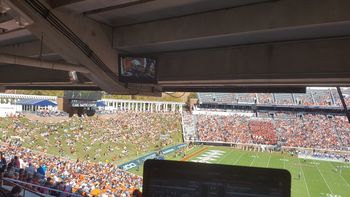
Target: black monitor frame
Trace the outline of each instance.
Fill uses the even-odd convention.
[[[158,80],[158,61],[157,57],[153,56],[142,55],[138,55],[132,54],[134,55],[123,54],[119,54],[118,59],[118,69],[119,81],[125,83],[131,83],[150,84],[157,84]],[[155,68],[155,77],[154,79],[145,77],[141,77],[125,76],[122,75],[122,59],[124,58],[148,58],[152,59],[156,61]]]
[[[143,196],[147,197],[151,196],[156,197],[170,193],[170,196],[181,196],[183,191],[191,191],[185,195],[193,195],[195,190],[195,196],[207,196],[208,192],[206,189],[209,185],[218,186],[217,192],[222,194],[218,196],[227,196],[223,194],[227,192],[232,196],[232,193],[236,193],[233,196],[270,196],[271,191],[275,197],[279,193],[278,197],[290,197],[291,193],[291,175],[289,171],[282,169],[260,168],[229,165],[211,164],[177,161],[155,160],[147,160],[144,165],[143,180]]]

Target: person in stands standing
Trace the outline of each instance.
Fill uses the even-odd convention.
[[[14,160],[14,167],[18,169],[20,169],[20,161],[17,155],[16,157],[15,155]]]
[[[0,172],[4,172],[7,166],[7,163],[5,157],[4,157],[2,152],[0,152],[0,160],[1,158],[0,165]]]
[[[46,171],[46,166],[44,164],[40,165],[40,166],[37,170],[38,173],[43,177],[45,177]]]

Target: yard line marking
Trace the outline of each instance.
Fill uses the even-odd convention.
[[[346,180],[342,175],[342,174],[339,175],[347,185],[350,189],[350,184],[349,184],[347,180],[346,182]]]
[[[253,159],[251,163],[250,164],[251,167],[257,157],[253,157]]]
[[[238,162],[246,152],[242,152],[238,159],[232,164],[236,165]]]
[[[233,152],[226,152],[225,154],[227,155],[224,156],[217,162],[216,163],[220,164],[222,160],[231,154]]]
[[[310,194],[307,182],[305,176],[302,166],[301,166],[299,158],[298,157],[299,166],[302,172],[303,177],[307,191],[309,197],[310,197]]]
[[[326,181],[323,175],[318,166],[317,164],[316,167],[321,176],[326,184],[328,188],[331,193],[331,194],[335,194],[331,189],[330,187]]]
[[[339,174],[337,172],[336,174],[341,177],[348,187],[350,188],[350,184],[348,182],[342,175],[342,169]],[[327,163],[332,169],[333,167],[330,163]]]
[[[270,151],[269,159],[266,167],[268,167],[270,162],[272,153]]]
[[[285,159],[285,155],[283,159],[284,167],[283,166],[284,170],[286,168],[285,165],[285,161],[286,163]]]

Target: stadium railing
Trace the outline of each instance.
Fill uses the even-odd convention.
[[[190,143],[197,145],[205,145],[222,146],[229,146],[233,147],[248,148],[252,147],[256,148],[260,148],[268,150],[274,150],[277,146],[278,145],[273,145],[259,144],[241,143],[228,142],[218,141],[193,141]]]
[[[305,151],[320,153],[324,153],[333,154],[339,156],[345,156],[341,159],[337,159],[332,161],[339,161],[343,162],[349,161],[345,159],[349,154],[350,156],[350,151],[339,150],[323,149],[312,148],[300,147],[282,146],[276,145],[253,144],[245,143],[222,142],[220,141],[191,141],[192,144],[197,145],[221,146],[228,146],[245,150],[253,150],[251,149],[258,151],[288,151],[292,150]],[[301,155],[301,157],[305,157],[305,155]],[[319,158],[317,157],[312,157],[315,158]]]
[[[57,192],[61,194],[66,194],[66,196],[78,197],[82,197],[82,195],[66,192],[59,190],[42,186],[17,180],[8,178],[1,178],[1,182],[0,186],[5,189],[9,191],[15,186],[18,186],[22,188],[22,191],[21,196],[24,197],[54,197],[54,196],[46,194],[43,194],[37,191],[35,191],[26,187],[26,186],[30,186],[38,188],[42,188],[49,191],[53,191]]]
[[[312,151],[325,152],[335,153],[342,154],[350,154],[350,151],[344,150],[338,150],[326,149],[314,148],[300,147],[286,146],[282,146],[281,149],[286,150],[294,149],[301,150]]]

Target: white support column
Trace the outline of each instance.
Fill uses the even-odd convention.
[[[168,104],[165,104],[165,111],[168,112]]]
[[[139,103],[135,103],[136,105],[136,111],[138,111],[138,107]]]
[[[183,109],[183,107],[180,103],[179,105],[179,112],[182,113]]]
[[[143,102],[142,105],[143,110],[141,111],[145,111],[146,109],[146,103]]]
[[[132,103],[128,102],[128,111],[130,111],[131,104]]]
[[[153,103],[150,103],[150,111],[153,112]]]

